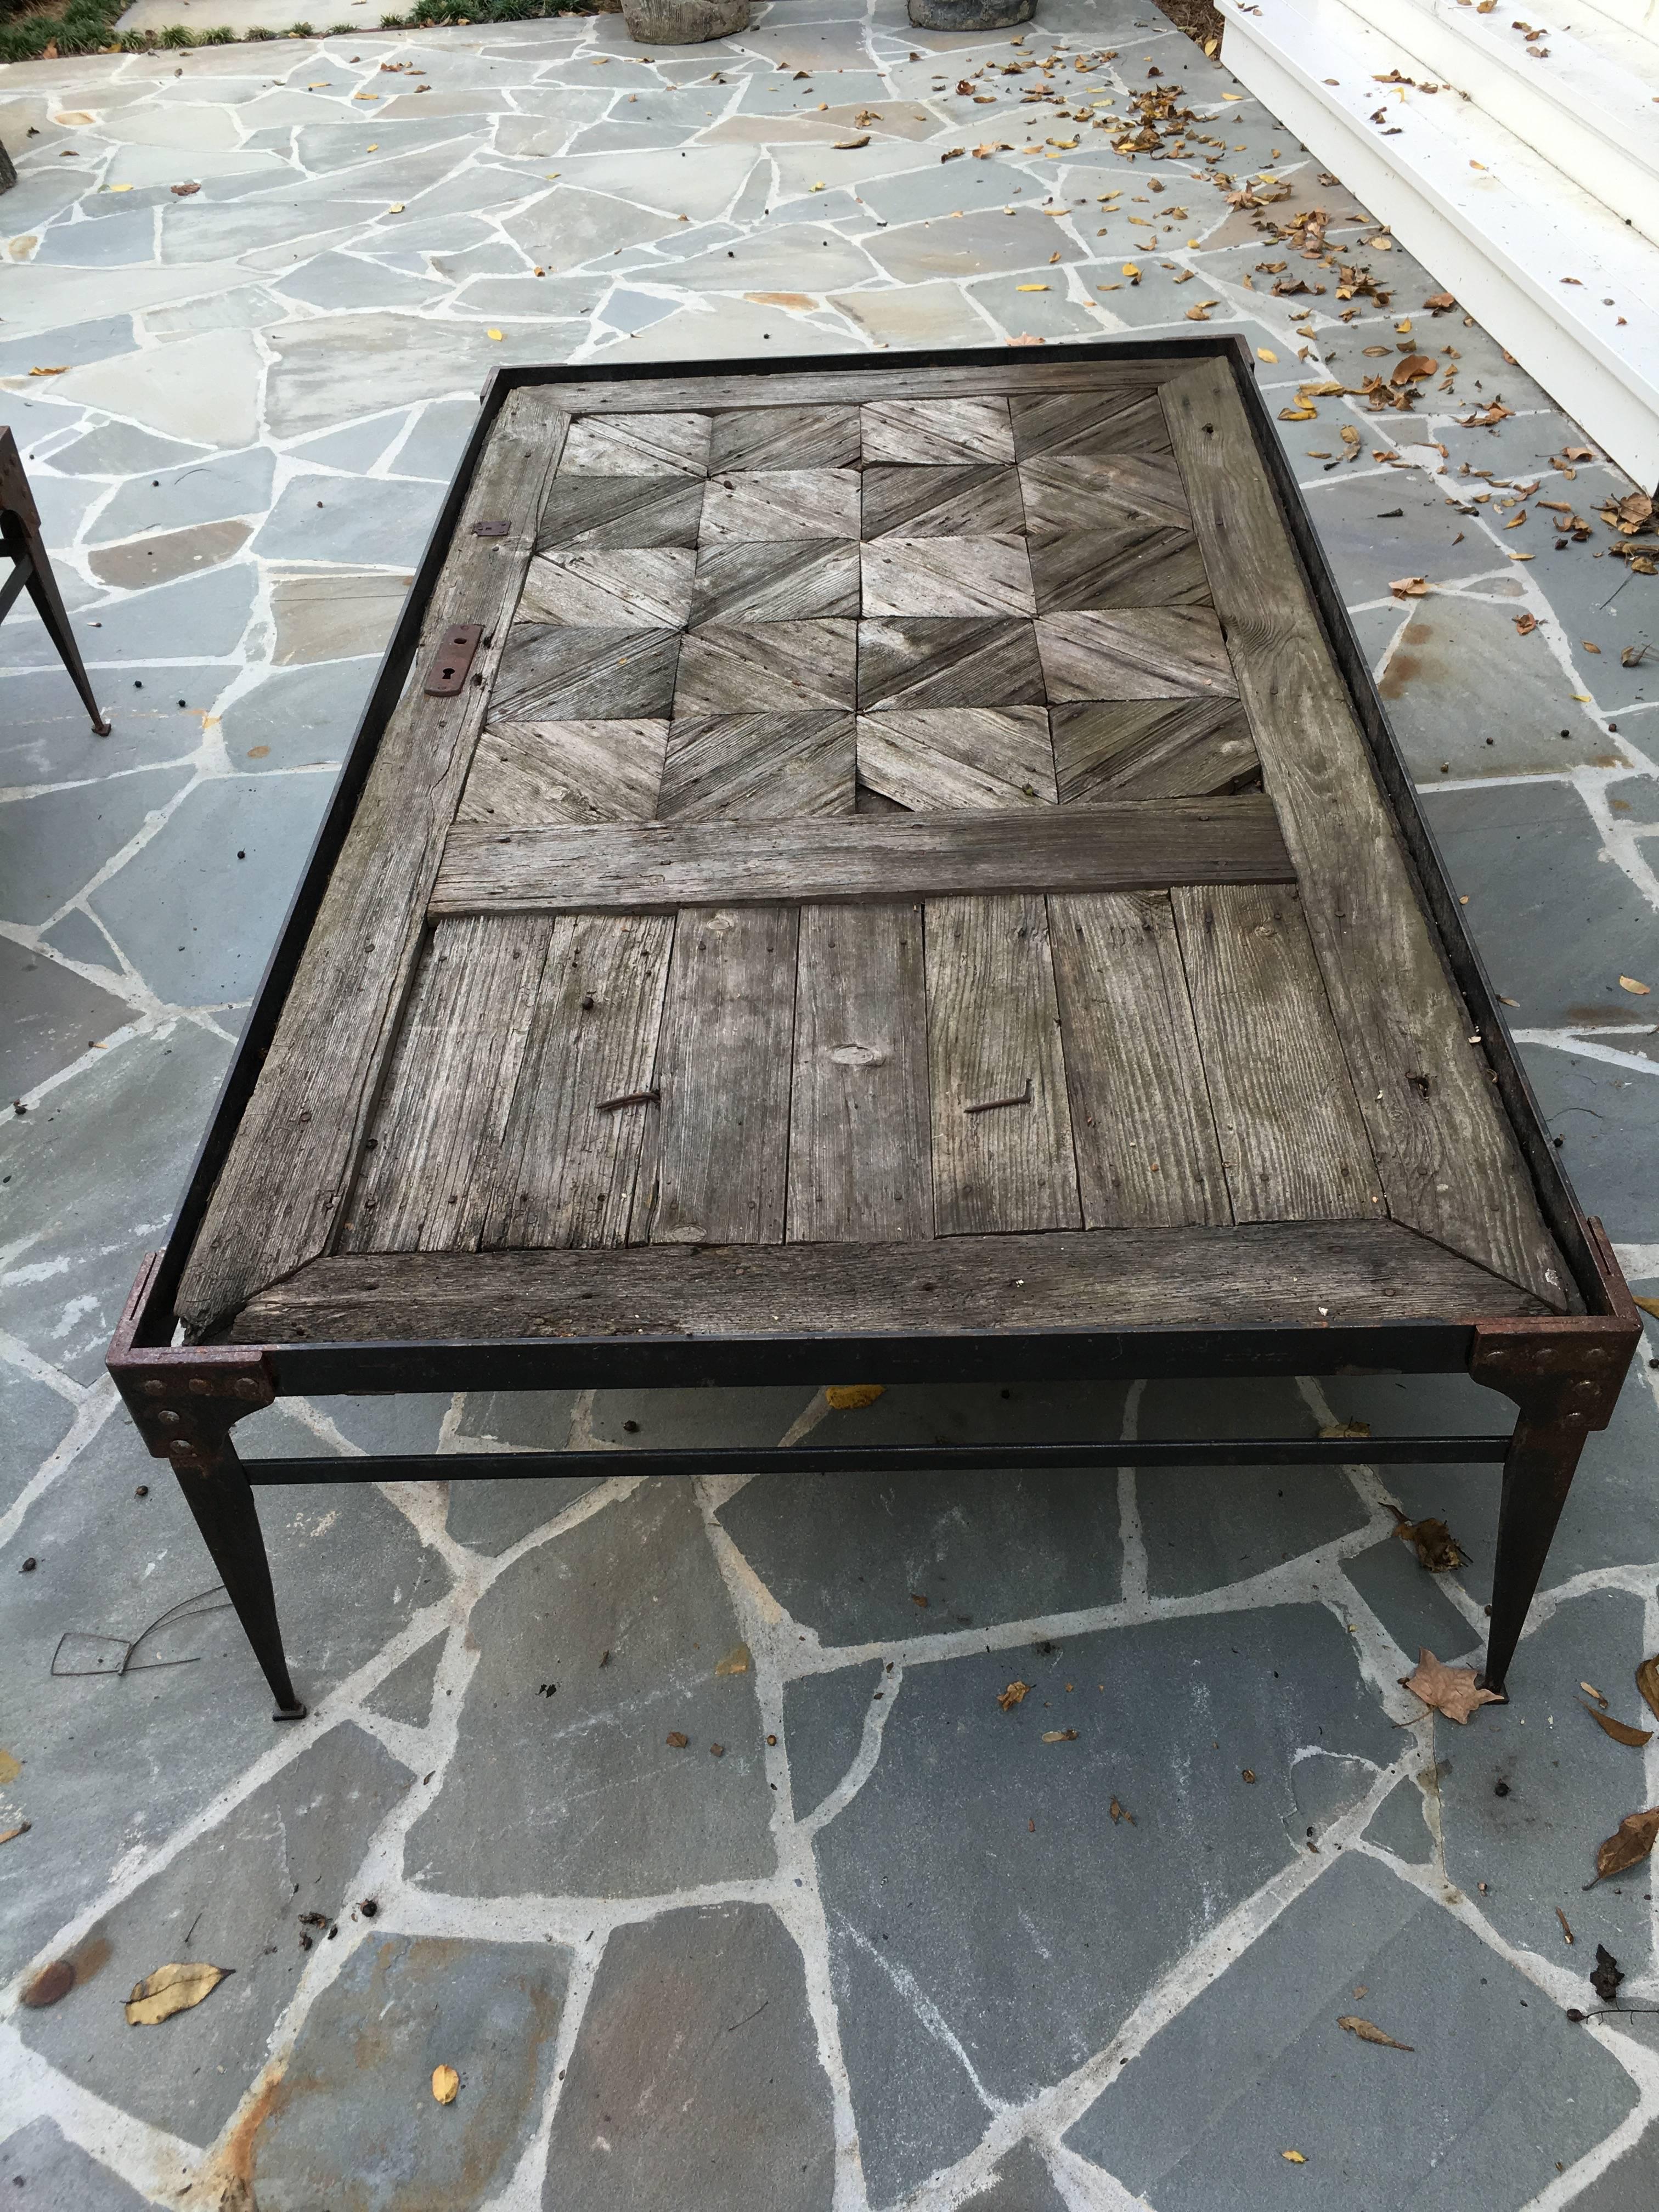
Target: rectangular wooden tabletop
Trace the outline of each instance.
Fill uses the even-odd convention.
[[[542,385],[514,390],[495,422],[429,611],[422,655],[380,744],[184,1276],[179,1310],[192,1331],[248,1340],[1068,1326],[1474,1316],[1567,1310],[1571,1296],[1468,1015],[1452,983],[1227,362],[1130,359],[1072,358]],[[450,697],[422,688],[433,645],[467,622],[484,630],[471,681]]]

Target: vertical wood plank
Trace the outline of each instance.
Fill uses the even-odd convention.
[[[1299,881],[1309,927],[1394,1218],[1486,1266],[1560,1310],[1569,1277],[1545,1225],[1482,1057],[1467,1041],[1473,1025],[1449,980],[1342,678],[1320,627],[1289,532],[1257,453],[1243,403],[1224,363],[1213,360],[1190,367],[1163,386],[1161,394],[1201,549],[1263,769]]]
[[[267,1054],[185,1266],[177,1306],[182,1319],[200,1333],[239,1308],[258,1289],[328,1249],[336,1234],[423,939],[427,909],[446,836],[455,814],[530,554],[544,487],[561,452],[566,422],[556,392],[530,387],[509,393],[477,469],[428,610],[407,688],[387,725],[290,987]],[[488,641],[475,662],[476,681],[454,697],[428,697],[422,685],[436,641],[452,623],[480,622]],[[473,523],[507,520],[505,538],[476,538]]]
[[[1235,1215],[1238,1221],[1381,1217],[1380,1183],[1297,892],[1289,886],[1182,887],[1170,895]]]
[[[933,1230],[922,908],[915,903],[865,907],[806,906],[799,917],[787,1236],[791,1242],[888,1242],[927,1238]]]
[[[1158,892],[1056,896],[1048,904],[1082,1212],[1088,1228],[1168,1227],[1231,1222],[1231,1210],[1169,894]]]
[[[673,927],[669,915],[561,915],[554,923],[521,1073],[482,1212],[479,1236],[485,1247],[582,1248],[618,1246],[631,1241],[641,1166],[653,1148],[655,1105],[644,1098],[625,1107],[608,1103],[652,1089]]]
[[[1082,1226],[1044,900],[1036,895],[998,894],[929,899],[925,908],[927,988],[936,1235]],[[1027,1103],[989,1106],[988,1102],[1020,1097],[1030,1085]]]
[[[781,1242],[785,1230],[798,908],[774,905],[740,908],[682,908],[678,916],[658,1066],[661,1099],[658,1198],[650,1242],[719,1244]]]
[[[499,1139],[518,1076],[553,923],[548,916],[496,916],[440,921],[435,925],[411,995],[342,1233],[341,1249],[349,1251],[465,1249],[476,1241],[475,1180],[479,1159]]]

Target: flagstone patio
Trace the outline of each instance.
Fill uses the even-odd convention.
[[[32,2211],[416,2212],[910,2207],[916,2212],[1254,2212],[1311,2188],[1322,2209],[1639,2212],[1659,2198],[1658,1970],[1650,1868],[1584,1893],[1598,1841],[1659,1794],[1659,1753],[1612,1743],[1583,1715],[1582,1684],[1640,1722],[1632,1670],[1659,1645],[1659,1328],[1577,1482],[1504,1706],[1455,1729],[1397,1686],[1422,1645],[1462,1661],[1480,1644],[1497,1496],[1489,1468],[820,1479],[641,1483],[629,1449],[686,1441],[913,1440],[1491,1426],[1494,1401],[1453,1381],[899,1389],[844,1411],[802,1389],[286,1402],[240,1431],[258,1452],[611,1448],[614,1478],[270,1492],[265,1522],[305,1723],[280,1731],[232,1614],[191,1608],[211,1574],[166,1468],[145,1457],[101,1370],[103,1351],[142,1255],[159,1242],[487,373],[511,362],[735,358],[1186,330],[1190,308],[1244,335],[1558,1142],[1641,1294],[1659,1293],[1659,581],[1616,562],[1596,509],[1630,489],[1517,368],[1282,130],[1160,15],[1117,0],[1047,0],[1022,38],[915,33],[894,0],[776,0],[738,40],[642,57],[615,15],[32,64],[0,70],[0,132],[21,173],[0,209],[0,387],[112,735],[93,737],[37,625],[15,613],[0,633],[0,1443],[3,1639],[0,2168]],[[199,2008],[130,2029],[122,1999],[172,1960],[231,1970]],[[1130,93],[1179,83],[1186,150],[1116,150]],[[1409,412],[1297,387],[1376,374],[1418,349],[1437,365]],[[1472,1564],[1436,1577],[1392,1534],[1397,1512],[1446,1516]],[[1626,2018],[1583,2021],[1598,1943],[1619,1960]],[[1314,208],[1354,288],[1279,233]],[[23,2000],[59,1959],[73,1984],[50,2006]]]

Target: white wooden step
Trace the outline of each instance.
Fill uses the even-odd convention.
[[[1659,47],[1649,38],[1575,6],[1571,23],[1552,21],[1547,35],[1528,42],[1510,0],[1483,15],[1472,0],[1344,0],[1355,16],[1422,63],[1443,98],[1465,97],[1659,243]]]
[[[1242,13],[1234,0],[1222,0],[1224,64],[1377,215],[1607,453],[1648,489],[1659,483],[1659,247],[1473,102],[1376,81],[1393,70],[1422,79],[1425,65],[1406,48],[1376,32],[1336,0],[1258,0],[1259,12]]]

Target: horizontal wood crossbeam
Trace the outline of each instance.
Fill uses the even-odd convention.
[[[1296,879],[1270,804],[1260,793],[1208,799],[1130,801],[1069,810],[976,811],[969,814],[830,817],[782,823],[701,822],[647,824],[552,824],[509,832],[459,823],[450,832],[429,905],[432,915],[548,910],[640,911],[702,904],[885,901],[959,893],[1146,890],[1179,884],[1292,882]]]
[[[233,1324],[238,1343],[429,1341],[544,1338],[711,1338],[872,1332],[1019,1334],[1030,1330],[1263,1324],[1314,1328],[1357,1322],[1463,1320],[1541,1312],[1540,1302],[1438,1245],[1390,1222],[1352,1220],[1164,1230],[1101,1230],[959,1237],[916,1243],[631,1247],[623,1249],[356,1255],[322,1258],[255,1297]]]

